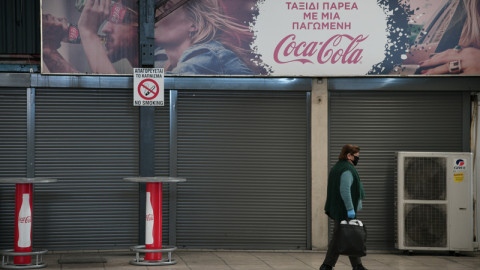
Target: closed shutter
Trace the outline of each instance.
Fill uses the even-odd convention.
[[[132,106],[132,91],[128,89],[36,89],[36,176],[58,178],[58,183],[35,185],[34,242],[36,246],[51,250],[80,249],[103,249],[124,248],[138,244],[138,184],[123,181],[124,177],[138,176],[138,109]]]
[[[306,92],[218,91],[182,91],[178,93],[178,125],[177,160],[178,176],[186,178],[187,182],[178,185],[177,206],[177,246],[184,248],[280,249],[309,249],[310,174],[309,159],[309,112]]]
[[[0,177],[26,177],[27,141],[27,98],[25,89],[8,89],[2,88],[0,91]],[[1,200],[0,207],[0,249],[9,249],[13,248],[14,242],[15,213],[15,184],[0,184],[0,196]]]
[[[394,191],[395,160],[393,155],[397,151],[442,151],[459,152],[463,150],[463,135],[465,131],[463,124],[464,113],[463,92],[439,92],[349,91],[331,91],[330,95],[329,114],[329,163],[331,168],[338,159],[342,145],[349,143],[358,145],[361,149],[359,163],[357,168],[365,188],[366,198],[363,204],[363,209],[359,214],[359,218],[365,221],[369,231],[368,238],[368,249],[394,249],[394,214],[395,210]]]

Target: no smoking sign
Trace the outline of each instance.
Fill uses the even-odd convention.
[[[134,95],[134,106],[164,106],[164,72],[163,68],[134,68],[134,85],[133,89]]]

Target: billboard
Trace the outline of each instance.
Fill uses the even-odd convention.
[[[480,0],[372,0],[328,1],[312,0],[308,1],[282,0],[155,0],[155,68],[164,68],[165,76],[231,76],[284,77],[386,76],[480,75]],[[133,68],[139,67],[138,36],[138,0],[42,0],[42,74],[132,74]]]

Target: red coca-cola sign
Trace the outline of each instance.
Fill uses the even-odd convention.
[[[70,42],[74,42],[78,40],[80,35],[78,28],[76,25],[70,25],[68,29],[68,39]]]
[[[109,20],[110,22],[118,24],[123,22],[127,10],[122,4],[118,3],[114,3],[112,6],[110,13]]]
[[[293,34],[288,35],[279,42],[274,51],[274,59],[276,63],[283,64],[293,62],[300,62],[303,64],[316,62],[320,64],[324,64],[328,62],[332,64],[339,62],[343,64],[356,64],[360,62],[364,48],[361,47],[361,43],[366,40],[369,36],[358,35],[355,37],[345,34],[338,34],[331,37],[324,42],[322,41],[308,41],[296,40],[297,36]]]
[[[32,221],[31,216],[27,216],[25,217],[19,217],[19,222],[22,223],[31,223]]]

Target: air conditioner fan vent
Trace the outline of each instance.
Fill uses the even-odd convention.
[[[446,158],[440,157],[406,157],[404,165],[405,191],[404,189],[405,199],[410,200],[446,200]]]
[[[447,225],[446,204],[405,204],[405,230],[406,234],[405,241],[405,246],[418,247],[447,247]]]

